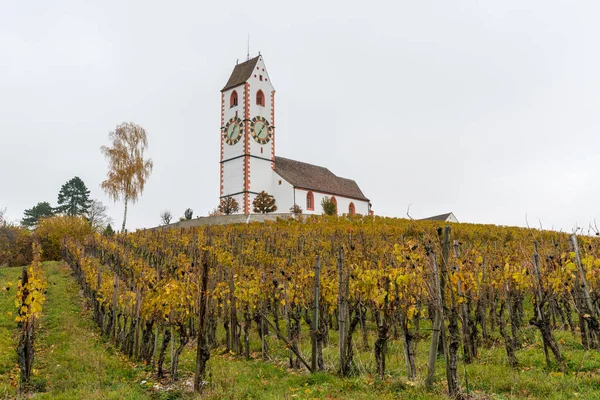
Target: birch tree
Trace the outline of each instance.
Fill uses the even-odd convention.
[[[153,163],[151,159],[145,159],[144,154],[148,147],[146,130],[142,127],[131,122],[118,125],[115,130],[109,133],[109,138],[112,147],[102,146],[101,151],[108,160],[108,168],[107,179],[101,183],[101,187],[113,201],[124,200],[124,214],[122,226],[122,231],[125,231],[128,206],[130,202],[135,203],[141,194],[152,171]]]

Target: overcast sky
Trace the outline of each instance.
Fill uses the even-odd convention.
[[[23,210],[45,200],[55,205],[61,185],[76,175],[83,179],[94,197],[107,204],[117,227],[122,223],[123,203],[112,204],[99,187],[108,167],[98,148],[108,143],[108,133],[125,120],[145,126],[155,169],[139,202],[129,208],[128,229],[158,225],[160,212],[168,208],[178,218],[188,206],[198,215],[205,215],[218,204],[219,178],[220,91],[238,59],[245,60],[249,32],[251,57],[261,51],[276,91],[277,155],[325,166],[338,175],[355,179],[379,215],[405,217],[408,205],[414,219],[452,211],[460,221],[524,226],[526,213],[532,225],[571,231],[576,223],[585,227],[600,215],[600,23],[599,1],[296,1],[249,2],[149,1],[3,1],[0,7],[0,208],[6,207],[11,220],[21,219]]]

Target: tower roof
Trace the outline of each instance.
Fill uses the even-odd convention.
[[[225,86],[221,91],[222,92],[245,83],[251,76],[254,69],[258,61],[261,56],[260,55],[249,60],[239,64],[235,66],[231,75]]]
[[[275,159],[275,172],[291,184],[296,187],[309,190],[313,190],[329,194],[341,196],[365,201],[369,201],[354,180],[339,177],[334,174],[327,168],[276,156]]]

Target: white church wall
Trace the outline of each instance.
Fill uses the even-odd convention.
[[[338,209],[338,214],[349,214],[349,209],[350,203],[353,203],[355,207],[355,213],[357,214],[368,215],[368,202],[339,196],[335,196],[337,201]]]
[[[221,134],[221,138],[223,149],[223,159],[226,160],[243,154],[244,150],[244,140],[243,136],[235,145],[230,145],[224,142],[224,137],[225,132],[223,130],[230,119],[237,116],[239,118],[243,121],[244,117],[244,109],[243,105],[244,87],[243,85],[228,90],[223,93],[223,117]],[[238,105],[232,107],[230,102],[233,91],[236,91],[238,96]]]
[[[317,195],[319,194],[313,192],[315,202],[314,203],[314,210],[309,210],[307,207],[307,195],[308,191],[301,189],[295,188],[294,192],[296,204],[298,204],[302,209],[304,214],[321,214],[320,199],[317,203]]]
[[[228,160],[242,155],[244,150],[244,138],[242,137],[236,144],[232,145],[226,144],[228,143],[223,143],[223,160]]]
[[[273,100],[272,93],[274,89],[266,69],[261,55],[248,81],[249,85],[248,98],[249,96],[249,119],[259,116],[265,118],[271,126],[273,126],[274,112],[272,101]],[[249,151],[251,155],[256,156],[250,158],[250,192],[256,192],[265,191],[271,194],[273,177],[272,164],[263,159],[273,160],[274,150],[275,133],[273,130],[273,135],[270,141],[264,144],[259,143],[253,138],[251,130],[248,135],[249,141]],[[264,106],[257,104],[257,94],[259,90],[263,92],[264,98]]]
[[[293,206],[294,202],[294,189],[292,185],[280,176],[275,172],[273,171],[271,176],[272,180],[271,185],[272,194],[275,198],[278,209],[278,212],[289,212],[289,209]],[[302,204],[299,204],[303,209]]]
[[[457,223],[459,222],[453,213],[449,213],[451,214],[447,217],[446,222],[452,222]]]
[[[353,200],[355,205],[356,213],[357,214],[365,215],[369,215],[370,211],[369,202],[365,201],[363,201]]]
[[[250,192],[255,192],[257,193],[264,190],[271,195],[272,190],[273,176],[274,172],[271,167],[272,162],[264,160],[250,157],[249,161],[250,165],[250,172],[249,176],[250,182]]]
[[[324,198],[327,197],[331,198],[333,195],[312,191],[314,199],[314,210],[307,210],[307,198],[308,190],[296,188],[296,201],[302,208],[304,214],[323,214],[322,210],[321,203]],[[369,211],[368,202],[355,199],[347,198],[342,196],[334,195],[337,202],[338,214],[349,214],[349,207],[350,203],[354,203],[356,214],[368,215]]]
[[[243,190],[244,183],[243,164],[243,158],[239,158],[237,159],[228,161],[222,164],[223,168],[223,196],[240,192]]]
[[[225,196],[231,194],[240,192],[244,190],[243,159],[242,157],[232,160],[231,159],[237,157],[242,156],[244,152],[244,136],[236,144],[232,145],[227,144],[224,140],[224,129],[227,123],[231,118],[236,116],[243,120],[243,86],[227,90],[223,94],[222,114],[221,141],[222,155],[221,160],[226,160],[223,164],[222,186],[222,195]],[[238,95],[238,105],[231,107],[231,95],[234,90]],[[241,195],[237,199],[241,208],[243,203]]]
[[[272,85],[261,56],[257,63],[255,68],[252,74],[248,80],[249,88],[250,119],[256,116],[261,116],[267,119],[271,125],[273,125],[272,116],[272,106],[271,102],[272,98],[272,92],[274,89],[273,85]],[[256,95],[259,90],[261,90],[265,96],[265,106],[261,106],[256,103]],[[254,142],[259,146],[258,143]]]

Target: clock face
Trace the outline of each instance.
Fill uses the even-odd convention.
[[[224,139],[226,143],[230,145],[234,145],[241,139],[243,132],[243,127],[241,119],[237,117],[232,117],[227,123],[224,129]]]
[[[264,117],[258,116],[253,118],[251,122],[251,132],[253,137],[257,142],[261,144],[265,144],[269,142],[272,138],[273,134],[273,127],[269,125],[268,121]]]

